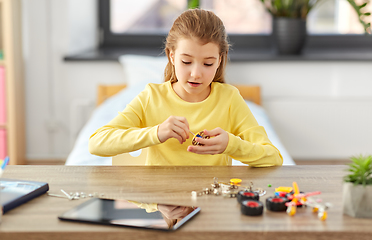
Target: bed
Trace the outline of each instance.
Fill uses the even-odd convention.
[[[101,157],[90,154],[88,150],[88,143],[90,135],[94,133],[98,128],[106,124],[118,114],[118,111],[122,111],[130,101],[142,91],[148,83],[160,83],[163,81],[162,77],[164,68],[167,62],[166,57],[155,57],[135,55],[125,55],[118,58],[123,67],[126,83],[118,85],[100,85],[97,89],[97,105],[90,118],[80,131],[73,147],[66,161],[65,165],[121,165],[123,162],[126,165],[142,165],[139,156],[143,157],[145,155],[141,150],[128,154],[122,154],[113,158],[109,157]],[[238,85],[237,87],[259,124],[264,127],[271,141],[279,150],[283,157],[283,165],[296,165],[280,140],[273,127],[267,114],[261,105],[260,86]],[[233,165],[246,165],[238,161],[233,160]],[[131,164],[136,161],[138,163]]]

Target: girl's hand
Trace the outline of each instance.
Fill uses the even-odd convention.
[[[210,131],[204,130],[203,133],[211,137],[212,138],[208,139],[196,138],[196,141],[203,145],[203,146],[198,145],[196,146],[193,145],[188,147],[187,151],[199,154],[211,154],[211,155],[223,153],[225,150],[228,144],[229,139],[228,134],[227,132],[220,128],[216,128]]]
[[[158,126],[158,138],[160,141],[162,143],[169,139],[169,138],[173,138],[177,139],[180,143],[181,144],[186,141],[189,137],[189,125],[185,117],[171,116],[170,117]]]

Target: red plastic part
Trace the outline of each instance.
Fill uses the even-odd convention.
[[[249,201],[246,203],[246,206],[251,207],[259,207],[259,204],[257,202]]]
[[[246,196],[254,196],[255,194],[251,192],[244,192],[243,195]]]
[[[275,202],[284,202],[282,198],[274,198],[270,201]]]

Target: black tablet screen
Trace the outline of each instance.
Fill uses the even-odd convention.
[[[165,230],[176,230],[200,211],[200,208],[196,207],[169,205],[150,203],[142,203],[126,200],[114,200],[95,198],[93,198],[57,217],[62,220],[75,221],[110,225],[143,228]]]

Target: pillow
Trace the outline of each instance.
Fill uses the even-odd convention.
[[[132,55],[123,55],[119,57],[119,62],[121,63],[124,70],[124,75],[128,86],[133,86],[139,83],[144,83],[142,82],[151,83],[160,83],[164,82],[164,70],[168,62],[167,56],[162,56],[154,57],[150,56]]]
[[[91,117],[81,130],[75,142],[74,146],[67,159],[65,165],[111,165],[111,157],[101,157],[90,154],[89,149],[88,151],[89,138],[96,130],[106,124],[119,114],[117,113],[123,110],[126,106],[133,99],[145,88],[146,84],[147,83],[143,82],[133,86],[129,86],[121,91],[115,95],[109,98],[96,108],[93,113]]]

